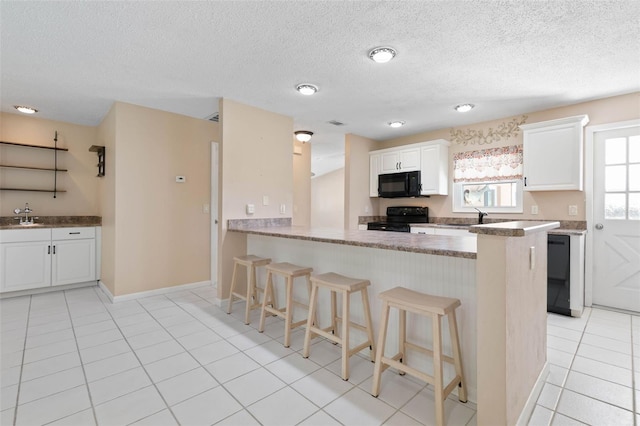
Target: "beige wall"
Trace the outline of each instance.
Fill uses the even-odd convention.
[[[358,229],[358,216],[367,216],[377,214],[379,201],[378,199],[369,197],[369,151],[378,149],[379,145],[376,141],[353,134],[347,134],[345,137],[345,180],[344,225],[345,229]]]
[[[218,139],[218,125],[212,122],[117,102],[99,129],[107,147],[111,141],[113,154],[106,159],[113,162],[115,169],[108,169],[114,176],[106,180],[103,189],[103,208],[105,223],[103,247],[103,280],[116,296],[210,280],[210,216],[203,212],[203,204],[210,204],[210,142]],[[186,183],[175,183],[176,175],[186,175]]]
[[[528,117],[526,123],[533,123],[583,114],[587,114],[590,119],[589,126],[640,118],[640,93],[629,94],[547,110],[523,114]],[[492,213],[489,217],[510,219],[563,220],[585,220],[585,193],[580,191],[556,191],[530,192],[524,191],[524,210],[523,214],[502,214]],[[450,196],[433,196],[426,198],[393,200],[380,198],[378,212],[383,215],[387,206],[399,204],[414,205],[427,205],[430,209],[430,215],[440,217],[473,217],[471,213],[452,213],[452,202]],[[379,149],[438,139],[451,140],[450,128],[447,128],[380,142],[372,149]],[[522,131],[517,136],[487,145],[463,145],[452,142],[449,150],[450,184],[449,194],[453,193],[451,187],[453,156],[457,152],[474,150],[518,144],[522,144]],[[359,168],[352,169],[351,173],[362,177],[367,176],[367,182],[362,181],[350,190],[368,194],[368,165],[361,164]],[[510,121],[513,117],[506,118],[467,126],[462,126],[458,129],[469,129],[482,130],[486,133],[489,128],[496,128],[502,123]],[[568,216],[568,205],[578,205],[578,216]],[[539,215],[530,215],[531,205],[538,205]]]
[[[115,203],[116,179],[116,104],[114,104],[97,129],[97,135],[98,145],[105,146],[105,176],[100,179],[98,187],[100,210],[102,221],[101,274],[99,280],[108,288],[112,295],[116,294],[115,282],[116,260],[116,241],[115,236],[116,230]]]
[[[311,180],[311,227],[344,229],[344,203],[345,199],[344,194],[345,181],[344,174],[344,167],[323,175],[316,177]]]
[[[246,236],[227,231],[227,220],[232,219],[292,217],[293,193],[293,146],[292,142],[293,126],[293,118],[239,103],[228,99],[221,99],[220,104],[221,130],[221,213],[218,282],[218,296],[223,299],[228,296],[234,256],[246,253]],[[251,215],[246,213],[246,205],[250,203],[255,205],[255,213]],[[269,199],[269,205],[264,206],[262,201],[265,194]],[[285,204],[285,214],[280,213],[280,204]]]
[[[14,208],[23,207],[27,202],[37,216],[82,215],[99,215],[99,203],[96,153],[88,151],[90,146],[96,144],[97,134],[96,128],[55,121],[40,119],[36,117],[14,114],[0,113],[0,140],[5,141],[54,147],[54,132],[58,130],[58,147],[68,148],[67,152],[58,151],[58,167],[69,171],[57,173],[58,189],[67,190],[54,198],[52,193],[42,192],[0,191],[0,216],[12,216]],[[0,164],[21,165],[52,168],[54,164],[54,151],[0,145]],[[0,169],[0,186],[13,187],[31,187],[45,189],[53,188],[53,172],[12,169]]]
[[[292,224],[295,226],[310,226],[311,220],[311,145],[307,143],[302,143],[294,139],[294,146],[301,154],[293,154],[293,211]]]

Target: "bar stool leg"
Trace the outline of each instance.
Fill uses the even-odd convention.
[[[334,335],[339,336],[339,331],[337,327],[337,294],[335,291],[331,290],[330,292],[331,296],[331,331]],[[334,345],[338,343],[334,342],[333,342]]]
[[[306,275],[305,277],[306,279],[308,291],[309,299],[309,312],[311,312],[311,301],[312,285],[310,279],[310,275]],[[312,326],[313,325],[317,326],[318,324],[317,314],[317,310],[314,309],[312,318],[313,322]]]
[[[398,308],[399,322],[398,345],[398,352],[400,355],[399,362],[405,364],[406,364],[407,351],[406,350],[406,321],[407,313],[405,309]],[[406,374],[404,371],[399,371],[398,374],[402,376]]]
[[[464,380],[463,369],[461,361],[461,354],[460,347],[455,310],[453,310],[448,315],[449,328],[456,374],[460,377],[460,382],[458,390],[459,401],[463,402],[467,402],[466,380]]]
[[[291,327],[293,315],[294,308],[293,307],[293,277],[289,276],[286,281],[286,296],[287,300],[286,302],[285,325],[285,333],[284,346],[289,349],[290,346],[290,339]]]
[[[230,291],[228,307],[227,312],[229,314],[231,313],[232,305],[234,296],[233,295],[236,283],[236,275],[238,264],[237,262],[234,262],[234,266],[233,270],[231,286]]]
[[[318,292],[318,288],[316,285],[312,285],[312,286],[309,304],[309,310],[308,314],[307,327],[305,332],[305,336],[303,354],[303,358],[308,358],[309,354],[311,335],[311,328],[313,319],[316,318],[316,301]],[[319,327],[316,319],[315,325]]]
[[[245,323],[247,326],[250,322],[250,319],[249,319],[251,307],[253,303],[252,296],[254,289],[254,283],[253,279],[255,275],[255,268],[251,266],[247,266],[247,288],[246,295],[245,318]]]
[[[268,270],[267,275],[264,294],[261,312],[259,327],[258,331],[262,333],[264,331],[264,327],[266,311],[266,306],[268,303],[268,299],[267,295],[273,296],[273,291],[272,274],[270,270]],[[273,300],[272,303],[276,303]]]
[[[348,380],[349,376],[349,336],[350,300],[350,293],[346,292],[342,292],[342,304],[343,302],[342,311],[342,330],[341,334],[342,344],[342,380]]]
[[[432,315],[433,343],[434,380],[435,401],[436,419],[436,425],[444,425],[444,409],[443,386],[442,350],[441,329],[440,316],[436,315]]]
[[[372,394],[374,397],[378,397],[380,390],[380,383],[382,368],[382,358],[384,354],[390,308],[388,302],[385,300],[382,307],[382,313],[378,338],[378,342],[376,351],[375,362],[373,377]]]
[[[367,334],[370,344],[370,356],[371,362],[375,362],[375,346],[373,334],[373,329],[368,295],[367,288],[365,287],[361,290],[363,309],[364,307],[364,313],[367,329]]]

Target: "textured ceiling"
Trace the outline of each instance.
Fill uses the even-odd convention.
[[[15,112],[11,105],[26,104],[39,108],[39,117],[88,125],[98,125],[114,101],[123,101],[201,118],[216,112],[218,98],[223,97],[294,117],[295,129],[313,130],[313,171],[320,175],[343,160],[343,134],[352,133],[381,140],[430,130],[463,125],[640,90],[640,1],[626,1],[330,1],[70,2],[0,1],[0,6],[0,95],[2,111]],[[371,48],[387,44],[399,50],[394,61],[378,65],[365,56]],[[302,81],[317,84],[321,90],[313,97],[300,96],[293,87]],[[451,107],[464,102],[476,103],[476,108],[467,114],[456,113]],[[406,126],[394,130],[385,125],[390,120],[405,120]],[[327,123],[333,119],[347,124],[339,128]]]

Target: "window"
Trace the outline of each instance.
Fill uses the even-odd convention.
[[[516,213],[523,213],[522,162],[522,145],[517,145],[483,150],[462,152],[454,155],[453,212],[475,212],[476,208],[487,212]]]
[[[632,136],[630,137],[610,138],[605,141],[605,192],[604,196],[605,212],[605,219],[640,220],[640,136]]]

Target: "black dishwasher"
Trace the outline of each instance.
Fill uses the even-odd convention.
[[[570,237],[567,235],[548,234],[547,275],[548,286],[547,299],[547,311],[565,315],[571,315],[570,304]]]

